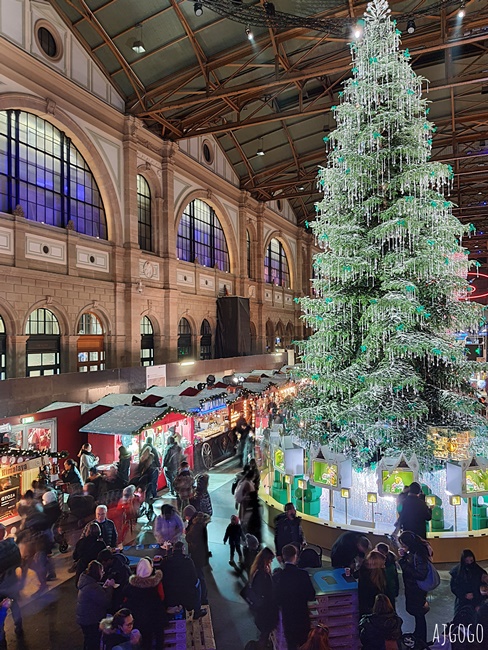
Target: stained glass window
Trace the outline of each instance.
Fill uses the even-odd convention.
[[[289,270],[288,263],[285,252],[281,243],[275,239],[271,239],[266,251],[264,263],[265,267],[265,283],[272,283],[289,289]]]
[[[146,180],[143,176],[139,175],[137,177],[137,194],[138,216],[138,229],[139,245],[141,250],[152,251],[152,228],[151,205],[151,195],[149,186]]]
[[[27,219],[64,228],[72,221],[75,230],[80,233],[107,240],[106,217],[98,186],[85,160],[67,135],[39,116],[17,110],[0,111],[0,211],[11,213],[18,204],[22,207]]]
[[[222,271],[230,271],[228,250],[224,232],[214,210],[208,204],[196,198],[185,208],[179,224],[177,238],[177,255],[180,260],[191,262],[197,260],[199,264],[208,267],[216,267]]]

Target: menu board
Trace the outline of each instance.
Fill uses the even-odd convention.
[[[16,505],[20,498],[20,473],[0,479],[0,520],[8,518],[16,514]]]

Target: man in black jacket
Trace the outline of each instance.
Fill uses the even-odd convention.
[[[172,496],[176,496],[173,484],[174,479],[178,471],[182,455],[182,450],[173,436],[169,436],[167,440],[167,445],[163,460],[163,466],[168,488]]]
[[[20,587],[20,581],[16,574],[16,570],[21,564],[21,556],[19,548],[12,537],[6,537],[6,529],[4,525],[0,523],[0,602],[7,598],[12,599],[11,610],[15,626],[15,634],[19,637],[23,635],[23,626],[21,612],[18,602]],[[0,634],[0,648],[6,647],[5,642],[5,635],[3,625]]]
[[[171,607],[181,605],[188,611],[193,610],[199,619],[205,612],[201,607],[201,591],[196,568],[192,559],[184,553],[184,546],[182,542],[177,542],[174,546],[173,552],[162,560],[160,567],[163,573],[163,584],[166,606]]]
[[[362,533],[353,531],[348,531],[339,536],[331,550],[331,563],[333,568],[342,568],[349,567],[353,572],[358,570],[371,546],[369,540]]]
[[[98,505],[95,512],[96,520],[100,527],[103,539],[107,546],[113,548],[117,547],[117,531],[114,522],[107,518],[107,512],[108,510],[106,505]]]
[[[282,550],[284,546],[291,544],[295,545],[299,553],[305,541],[301,525],[301,518],[296,516],[296,510],[293,503],[286,503],[284,509],[284,513],[277,516],[275,520],[275,533],[274,537],[277,560],[281,561]]]
[[[295,650],[306,642],[310,627],[310,620],[308,606],[308,601],[315,600],[315,589],[307,572],[296,566],[298,555],[296,547],[289,543],[281,549],[282,557],[285,564],[284,569],[278,569],[273,575],[276,601],[281,610],[285,638],[287,643],[288,650]]]
[[[412,482],[410,486],[409,492],[401,507],[398,520],[399,527],[404,531],[410,531],[425,539],[427,535],[426,525],[432,518],[432,512],[425,502],[421,495],[422,492],[420,484],[416,482]]]

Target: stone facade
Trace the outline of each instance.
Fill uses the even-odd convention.
[[[68,225],[66,229],[51,227],[25,218],[20,210],[14,214],[0,213],[0,314],[6,327],[6,377],[23,377],[26,372],[26,321],[33,310],[44,306],[59,319],[61,372],[76,371],[79,318],[85,312],[95,313],[103,328],[107,368],[140,365],[141,317],[148,316],[154,330],[154,363],[164,363],[177,361],[178,322],[184,316],[192,327],[192,356],[200,359],[200,327],[205,318],[216,333],[216,298],[224,293],[250,298],[254,354],[273,350],[277,335],[285,345],[304,334],[294,298],[310,291],[312,240],[296,222],[286,201],[279,212],[276,201],[267,205],[254,201],[247,192],[241,191],[234,171],[215,141],[205,138],[213,153],[209,164],[202,155],[204,139],[197,137],[178,143],[163,140],[146,129],[140,121],[123,112],[121,99],[47,4],[23,1],[23,30],[2,23],[2,44],[0,110],[17,109],[38,115],[68,135],[84,157],[97,182],[105,206],[109,240],[85,236]],[[213,208],[225,233],[230,259],[230,272],[178,260],[176,250],[177,225],[186,206],[197,197]],[[278,239],[285,250],[290,271],[290,289],[264,283],[264,254],[270,239]],[[151,192],[153,253],[140,250],[138,240],[138,211],[136,185],[138,173],[146,179]],[[41,5],[43,24],[53,24],[64,41],[64,54],[53,64],[36,47],[31,33]],[[251,241],[251,278],[247,266],[247,232]],[[13,2],[1,0],[3,10]],[[89,72],[81,78],[85,66]]]

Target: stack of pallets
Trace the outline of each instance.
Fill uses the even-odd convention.
[[[215,642],[210,612],[210,608],[206,605],[207,611],[207,615],[194,621],[190,616],[186,619],[170,621],[165,631],[165,650],[216,650]]]

